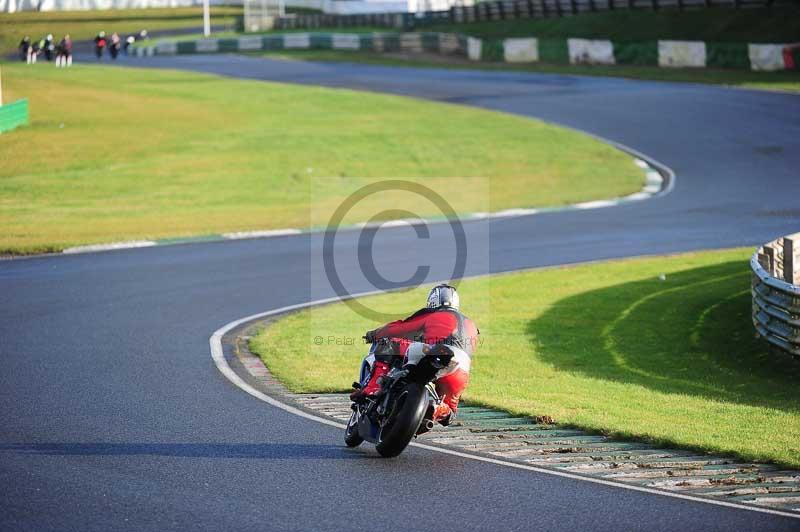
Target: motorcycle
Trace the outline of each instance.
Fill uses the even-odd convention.
[[[364,440],[374,444],[377,452],[385,458],[398,456],[417,435],[430,431],[435,426],[433,417],[436,406],[441,402],[433,383],[438,372],[449,365],[454,355],[453,351],[445,344],[437,344],[415,364],[403,364],[399,357],[393,357],[396,361],[388,374],[381,378],[380,391],[373,396],[366,397],[351,405],[352,413],[345,430],[345,444],[349,447],[358,447]],[[387,347],[388,340],[381,340],[371,345],[370,354],[362,364],[360,381],[353,383],[354,388],[362,388],[369,382],[371,369],[370,360]]]

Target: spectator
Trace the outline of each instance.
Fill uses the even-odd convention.
[[[52,34],[48,34],[42,41],[41,47],[43,50],[46,61],[52,61],[55,48],[54,38]]]
[[[60,42],[57,48],[56,67],[69,67],[72,63],[72,42],[68,33]]]
[[[38,56],[40,52],[40,41],[33,41],[30,45],[29,49],[28,60],[28,64],[35,64]]]
[[[125,55],[128,55],[130,46],[133,45],[136,39],[133,35],[129,35],[126,39],[123,47],[123,51]]]
[[[145,29],[144,29],[140,31],[139,36],[139,40],[142,41],[147,40],[149,39],[147,30]]]
[[[32,47],[31,40],[29,36],[25,36],[20,42],[19,47],[20,59],[30,64],[30,54]]]
[[[107,42],[106,36],[104,31],[100,31],[97,35],[94,40],[95,46],[95,53],[97,58],[101,59],[106,46]]]
[[[111,37],[109,47],[109,52],[111,56],[112,60],[116,60],[120,50],[121,42],[120,38],[118,33],[114,32]]]

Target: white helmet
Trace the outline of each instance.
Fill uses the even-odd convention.
[[[460,303],[458,294],[455,288],[446,284],[439,284],[430,290],[427,300],[427,307],[433,309],[443,307],[458,309]]]

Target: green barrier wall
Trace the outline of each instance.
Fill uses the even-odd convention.
[[[706,63],[707,67],[731,68],[740,69],[750,69],[750,64],[748,52],[748,47],[746,43],[722,43],[706,42]]]
[[[192,53],[196,53],[196,45],[195,41],[178,41],[177,46],[177,54]]]
[[[569,63],[569,53],[566,39],[539,39],[539,57],[541,62],[560,64]]]
[[[658,65],[658,44],[656,40],[649,42],[613,42],[615,60],[617,64],[646,65]]]
[[[268,51],[271,50],[283,50],[283,36],[265,36],[262,41],[263,45],[263,49]]]
[[[706,47],[706,63],[707,67],[750,70],[750,66],[747,43],[721,43],[707,42]],[[658,41],[641,41],[639,42],[612,42],[614,56],[616,64],[655,66],[659,64]],[[364,34],[358,35],[359,49],[387,52],[401,51],[401,34],[396,32]],[[538,39],[539,60],[544,63],[557,64],[570,64],[567,39]],[[499,39],[483,39],[480,59],[484,61],[504,62],[504,41]],[[433,53],[448,53],[452,49],[440,50],[440,34],[432,32],[417,33],[423,51]],[[331,49],[333,45],[333,33],[309,32],[309,49]],[[263,35],[261,42],[261,50],[283,50],[286,34]],[[217,52],[239,52],[239,39],[216,39]],[[196,41],[178,41],[175,52],[180,54],[197,52]],[[458,55],[466,55],[467,43],[467,35],[457,35],[459,44]],[[789,59],[794,59],[794,65],[800,64],[800,47],[789,52]],[[151,46],[146,49],[137,49],[137,55],[151,55],[159,51]],[[166,47],[164,53],[170,53],[170,47]],[[252,46],[247,46],[247,51],[252,51]],[[794,70],[798,67],[787,67]]]
[[[421,38],[423,50],[427,52],[431,52],[435,53],[439,52],[439,33],[423,33]]]
[[[310,48],[315,49],[332,49],[332,34],[312,33],[310,36]]]
[[[385,34],[383,37],[383,42],[384,50],[393,52],[401,50],[400,43],[400,36],[397,34]]]
[[[792,60],[792,64],[791,69],[796,70],[800,69],[800,47],[797,47],[790,50],[789,55]]]
[[[374,39],[372,34],[359,34],[360,48],[362,50],[367,50],[372,51],[374,48]]]
[[[234,52],[238,51],[238,39],[219,39],[217,42],[219,52]]]
[[[12,130],[18,127],[29,123],[29,108],[27,99],[22,99],[6,105],[0,106],[0,133]]]
[[[498,61],[502,62],[504,59],[504,45],[502,40],[488,39],[484,39],[482,43],[481,54],[481,60],[488,61]]]

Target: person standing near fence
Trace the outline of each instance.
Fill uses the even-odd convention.
[[[72,42],[68,33],[59,43],[57,48],[56,67],[69,67],[72,63]]]
[[[30,37],[26,35],[20,42],[19,47],[20,59],[27,62],[29,64],[31,63],[31,59],[32,45]]]
[[[19,43],[19,54],[21,59],[30,65],[36,64],[36,56],[39,55],[39,43],[32,41],[30,37],[26,35]]]
[[[133,35],[128,35],[123,46],[123,51],[126,56],[129,54],[129,49],[131,45],[133,45],[136,39]]]
[[[116,59],[119,53],[121,44],[121,40],[118,33],[114,32],[111,37],[109,47],[109,52],[113,60],[117,60]]]
[[[95,52],[97,59],[101,59],[106,46],[107,42],[106,36],[104,31],[100,31],[97,35],[94,40],[95,46]]]
[[[54,39],[52,34],[48,34],[42,41],[41,45],[46,61],[52,61],[53,57],[53,54],[55,50],[55,46]]]
[[[36,64],[38,56],[40,52],[40,41],[32,41],[29,47],[28,60],[28,64]]]

